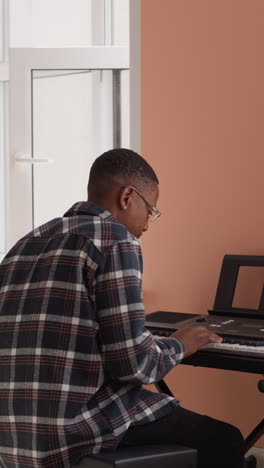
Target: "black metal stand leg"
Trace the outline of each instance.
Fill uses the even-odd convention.
[[[264,419],[263,419],[248,436],[245,440],[245,446],[244,453],[247,453],[248,451],[255,443],[264,433]],[[164,393],[168,395],[173,397],[174,396],[167,385],[164,381],[165,380],[161,380],[157,382],[156,381],[155,386],[159,392]],[[261,380],[258,385],[259,390],[264,393],[264,380]]]
[[[264,418],[253,430],[248,436],[245,440],[245,454],[253,445],[254,447],[255,442],[260,439],[260,438],[264,433]],[[258,384],[258,388],[260,392],[264,393],[264,379],[261,379]]]
[[[249,435],[245,440],[245,454],[253,445],[254,447],[255,442],[264,434],[264,418]]]
[[[161,380],[157,382],[156,381],[155,386],[159,392],[164,393],[170,396],[174,397],[174,396],[170,390],[169,388],[164,381],[165,380]]]

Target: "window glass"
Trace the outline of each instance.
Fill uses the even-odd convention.
[[[36,0],[32,1],[24,0],[10,0],[10,47],[17,47],[79,47],[91,45],[92,29],[91,12],[92,0]]]
[[[106,29],[111,31],[113,45],[128,45],[129,41],[129,0],[30,0],[10,0],[10,47],[36,48],[34,47],[48,48],[83,47],[102,45],[106,45],[105,41]]]

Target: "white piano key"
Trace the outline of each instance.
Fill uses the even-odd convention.
[[[250,346],[237,344],[223,343],[210,343],[206,345],[200,350],[209,350],[213,352],[220,352],[218,353],[225,352],[225,351],[230,354],[236,354],[244,356],[249,356],[264,357],[264,346]]]

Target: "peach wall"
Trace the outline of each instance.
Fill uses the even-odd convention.
[[[213,304],[223,254],[264,254],[264,221],[263,210],[264,188],[264,4],[263,0],[142,0],[142,153],[157,171],[160,181],[160,194],[159,207],[163,215],[144,236],[143,245],[145,262],[144,291],[147,312],[159,310],[205,313]],[[182,404],[190,409],[207,413],[235,424],[247,435],[263,416],[264,396],[257,391],[257,383],[260,376],[235,372],[180,366],[169,374],[167,381]]]

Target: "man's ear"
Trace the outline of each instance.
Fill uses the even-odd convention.
[[[122,210],[126,210],[130,202],[131,196],[133,192],[133,190],[131,186],[125,186],[122,190],[120,194],[120,205]]]

